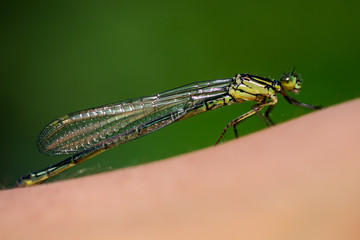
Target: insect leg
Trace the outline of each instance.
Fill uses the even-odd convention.
[[[283,91],[281,93],[287,101],[288,102],[293,105],[294,105],[306,108],[318,110],[316,109],[321,109],[324,107],[319,106],[315,106],[308,104],[299,102],[293,98],[289,96]]]
[[[274,125],[273,121],[269,118],[269,115],[272,110],[274,106],[275,105],[270,105],[267,109],[264,115],[259,112],[256,112],[256,113],[261,119],[262,120],[266,123],[267,126],[272,126]]]
[[[225,128],[217,141],[215,145],[217,145],[222,139],[226,132],[228,128],[233,127],[234,127],[235,136],[238,137],[238,134],[236,129],[236,125],[240,123],[242,121],[256,113],[260,112],[264,107],[268,106],[272,106],[276,104],[277,103],[277,99],[276,97],[272,97],[270,102],[267,102],[254,105],[251,110],[244,114],[231,121]],[[271,110],[272,109],[268,110],[271,111]]]
[[[261,109],[257,110],[257,111],[253,109],[246,113],[240,116],[233,120],[229,123],[227,125],[220,136],[215,145],[217,145],[221,140],[225,134],[228,128],[234,126],[235,134],[235,136],[237,136],[237,132],[235,128],[237,124],[256,113],[256,112],[261,110],[263,107]],[[260,105],[256,105],[254,106],[258,106]]]

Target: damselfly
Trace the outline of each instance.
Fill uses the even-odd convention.
[[[121,144],[146,135],[170,124],[197,114],[235,103],[241,103],[245,101],[252,101],[257,102],[250,111],[233,120],[227,125],[216,143],[220,142],[228,128],[233,127],[237,138],[236,126],[245,119],[256,114],[269,126],[274,125],[269,116],[269,114],[277,102],[277,93],[281,94],[290,104],[312,109],[321,109],[319,107],[299,102],[286,94],[285,90],[297,93],[301,90],[301,79],[293,72],[282,76],[280,80],[274,80],[249,74],[238,74],[231,78],[197,82],[152,96],[133,99],[76,112],[66,115],[55,120],[45,127],[38,138],[37,143],[40,152],[50,155],[58,155],[73,154],[72,156],[46,169],[34,172],[20,178],[17,182],[19,186],[28,186],[37,184],[102,152]],[[264,107],[268,107],[264,114],[259,113]]]

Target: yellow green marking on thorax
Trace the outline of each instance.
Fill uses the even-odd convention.
[[[247,101],[252,101],[261,102],[268,98],[276,98],[275,91],[273,88],[274,82],[268,79],[263,78],[251,75],[245,74],[245,76],[238,74],[234,79],[236,84],[232,84],[229,89],[229,94],[234,98],[236,102]]]

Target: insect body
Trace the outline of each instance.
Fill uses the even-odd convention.
[[[220,142],[229,127],[234,127],[235,135],[237,137],[236,125],[245,119],[256,114],[269,126],[274,125],[269,117],[269,113],[277,102],[277,93],[281,95],[291,104],[312,109],[320,109],[320,107],[298,102],[287,94],[285,90],[297,93],[301,90],[301,82],[298,76],[292,72],[282,76],[279,81],[248,74],[238,74],[232,78],[199,82],[187,85],[152,96],[133,99],[76,112],[66,115],[55,120],[46,126],[41,133],[37,141],[38,148],[42,153],[50,155],[58,155],[73,154],[72,156],[46,169],[34,172],[20,178],[16,183],[20,186],[28,186],[40,183],[47,179],[100,153],[116,146],[143,136],[155,131],[171,123],[182,120],[191,116],[227,105],[249,101],[257,102],[250,111],[231,121],[225,128],[216,144]],[[264,116],[259,112],[267,106]]]

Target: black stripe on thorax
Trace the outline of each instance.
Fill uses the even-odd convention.
[[[249,74],[245,73],[247,74],[241,74],[242,77],[246,77],[253,81],[254,81],[260,84],[263,84],[271,86],[273,85],[274,80],[273,80],[266,78],[254,75]]]

